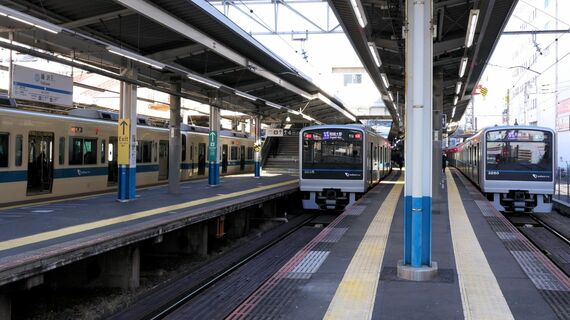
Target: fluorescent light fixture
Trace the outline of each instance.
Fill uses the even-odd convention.
[[[463,77],[465,73],[468,60],[468,58],[467,57],[463,57],[461,60],[460,64],[459,73],[459,77],[461,78]]]
[[[314,95],[302,94],[300,95],[302,96],[308,100],[312,100],[315,99]]]
[[[297,115],[301,115],[302,114],[298,111],[290,109],[288,109],[287,112]]]
[[[281,109],[283,107],[279,105],[268,101],[266,101],[265,104],[272,107],[277,109]]]
[[[256,97],[246,93],[236,90],[235,89],[235,94],[239,96],[243,97],[252,101],[256,101],[257,99]]]
[[[286,118],[286,122],[291,122],[291,119],[288,115]]]
[[[32,16],[10,8],[0,5],[0,16],[6,16],[11,19],[21,22],[40,29],[56,34],[60,33],[64,29],[54,24],[43,20],[42,20]]]
[[[386,74],[385,73],[381,73],[381,77],[386,89],[388,89],[390,85]]]
[[[477,24],[478,17],[479,13],[479,9],[473,9],[471,10],[470,10],[466,36],[465,42],[465,46],[468,48],[472,45]]]
[[[356,117],[355,117],[347,111],[345,110],[343,110],[343,114],[352,121],[355,122],[356,122]]]
[[[461,89],[462,83],[463,82],[458,81],[456,84],[456,88],[455,93],[458,95]]]
[[[203,78],[200,78],[196,76],[188,74],[187,77],[191,80],[204,84],[217,89],[221,87],[222,86],[218,84]]]
[[[374,61],[378,68],[379,67],[382,65],[382,64],[378,51],[374,42],[368,42],[368,45],[371,53],[373,57]]]
[[[458,96],[455,96],[454,99],[453,105],[456,106],[458,101]]]
[[[360,0],[350,0],[353,10],[357,18],[359,24],[363,29],[367,24],[366,16],[365,14],[361,3]]]
[[[393,102],[394,101],[393,96],[391,91],[388,91],[388,95],[391,101]]]
[[[456,107],[454,107],[452,111],[451,119],[452,118],[453,119],[455,115],[456,109]]]
[[[107,46],[106,49],[110,52],[117,55],[122,56],[127,58],[150,66],[157,69],[164,69],[165,65],[157,61],[148,58],[130,51],[126,50],[113,46]]]

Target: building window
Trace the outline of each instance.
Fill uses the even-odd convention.
[[[550,0],[544,0],[544,8],[547,8],[549,6],[550,2]]]
[[[346,86],[350,84],[361,84],[362,82],[362,74],[344,74],[344,86]]]

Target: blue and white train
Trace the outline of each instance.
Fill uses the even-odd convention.
[[[388,141],[369,128],[362,125],[350,124],[348,125],[324,125],[305,127],[300,133],[299,159],[300,165],[300,189],[304,194],[303,205],[304,209],[341,209],[351,205],[372,186],[376,184],[391,171],[391,149]]]
[[[552,196],[554,192],[554,168],[556,168],[556,135],[552,129],[534,126],[520,126],[496,126],[483,129],[463,143],[447,150],[449,164],[457,168],[473,182],[477,185],[499,211],[512,211],[546,213],[552,211]]]
[[[0,107],[0,206],[12,203],[114,190],[117,185],[118,174],[117,159],[117,114],[105,111],[77,109],[66,115],[59,115],[20,110],[15,108]],[[152,185],[168,181],[168,156],[169,138],[168,129],[150,126],[141,117],[137,126],[137,169],[136,186]],[[254,140],[244,133],[228,131],[221,131],[220,136],[219,156],[221,174],[253,173]],[[208,128],[182,125],[181,132],[181,179],[185,180],[209,175],[206,163],[206,152],[208,140]]]

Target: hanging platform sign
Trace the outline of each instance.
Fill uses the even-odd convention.
[[[208,161],[215,162],[217,159],[217,132],[215,131],[210,131],[209,135],[208,152]]]
[[[18,99],[53,104],[64,106],[73,106],[73,81],[71,77],[61,75],[45,71],[25,67],[18,65],[14,65],[12,84],[13,94],[13,98]]]

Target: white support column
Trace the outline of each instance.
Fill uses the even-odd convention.
[[[414,280],[426,280],[432,278],[437,272],[437,264],[431,262],[431,237],[432,175],[432,143],[433,135],[432,108],[433,75],[432,4],[433,0],[407,0],[406,5],[406,103],[406,131],[405,152],[406,166],[404,214],[404,260],[398,264],[398,276]]]
[[[181,147],[181,139],[185,139],[185,137],[181,137],[180,122],[181,124],[181,100],[180,96],[174,95],[170,95],[170,102],[169,141],[169,158],[168,181],[168,189],[171,194],[180,194],[180,179]],[[181,86],[180,79],[173,79],[173,83],[171,85],[171,90],[179,93],[181,90]]]
[[[136,165],[137,127],[137,86],[129,83],[121,82],[120,98],[121,100],[118,124],[118,164],[119,168],[118,185],[118,201],[124,201],[134,200],[136,197]],[[122,70],[121,75],[135,80],[137,76],[137,70],[132,67],[132,63],[129,61],[126,68]]]

